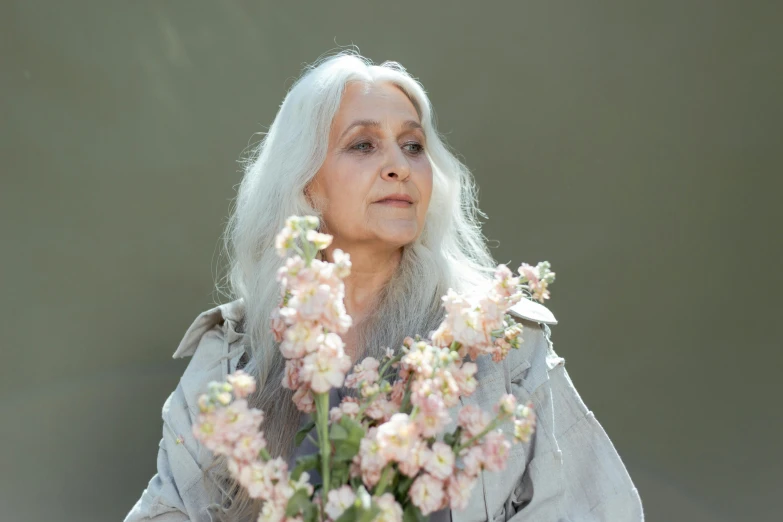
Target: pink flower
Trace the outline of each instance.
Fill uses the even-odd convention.
[[[462,396],[470,396],[476,389],[478,382],[475,377],[477,370],[477,364],[468,361],[463,363],[461,367],[451,372],[456,382],[459,389],[459,394]]]
[[[510,269],[505,264],[500,264],[496,269],[495,274],[495,278],[493,290],[497,294],[499,298],[510,300],[514,298],[521,298],[521,294],[519,291],[519,286],[520,282],[519,278],[514,276]],[[505,305],[506,308],[510,307],[513,303]]]
[[[400,472],[406,476],[413,477],[420,471],[427,459],[429,451],[426,444],[423,440],[419,439],[414,442],[405,455],[400,455],[396,458]]]
[[[306,354],[314,352],[318,349],[320,339],[323,334],[323,328],[316,323],[307,321],[302,321],[295,323],[286,330],[283,335],[283,340],[280,346],[280,350],[284,357],[288,359],[304,357]]]
[[[431,450],[428,450],[427,458],[425,460],[424,467],[427,472],[439,479],[444,480],[451,476],[454,470],[455,457],[454,452],[450,446],[440,441],[433,443]]]
[[[484,454],[484,468],[491,472],[500,471],[504,469],[510,451],[511,445],[502,431],[498,430],[489,432],[484,436],[482,445]]]
[[[422,341],[413,344],[407,354],[402,357],[401,363],[405,369],[415,372],[418,377],[427,378],[431,377],[435,369],[438,364],[438,360],[435,348]]]
[[[304,384],[297,388],[292,398],[293,401],[299,410],[306,413],[313,413],[316,409],[314,399],[311,392],[310,385]]]
[[[297,390],[302,383],[299,376],[303,361],[300,359],[290,359],[286,361],[285,370],[282,382],[282,387],[293,390]]]
[[[332,254],[333,259],[335,267],[335,275],[340,278],[343,279],[349,275],[352,265],[350,259],[350,255],[346,253],[339,249],[335,249]]]
[[[372,357],[367,357],[360,363],[355,365],[352,373],[346,377],[345,386],[351,388],[356,388],[360,382],[364,381],[369,384],[373,384],[378,381],[379,377],[378,369],[379,367],[379,361]]]
[[[287,326],[285,322],[280,313],[280,308],[276,306],[273,310],[270,315],[270,329],[273,334],[275,341],[279,343],[283,340],[283,336]]]
[[[427,515],[441,508],[444,503],[445,497],[444,485],[443,481],[438,479],[427,473],[424,473],[415,479],[409,491],[409,495],[412,503],[420,509],[423,515]]]
[[[449,325],[447,322],[444,322],[432,333],[431,338],[433,345],[441,347],[449,347],[454,340],[454,337]]]
[[[331,408],[330,413],[330,422],[334,423],[338,421],[345,415],[351,418],[356,418],[359,412],[360,406],[355,398],[350,396],[344,398],[339,406]]]
[[[256,522],[282,522],[287,519],[285,516],[286,504],[279,504],[272,502],[265,502],[258,518]]]
[[[494,342],[495,349],[491,351],[491,355],[493,362],[497,363],[502,361],[507,356],[509,352],[512,347],[504,338],[497,338]]]
[[[548,285],[555,281],[555,273],[551,271],[549,262],[544,261],[540,263],[535,267],[523,263],[519,268],[518,271],[523,278],[527,279],[528,286],[534,299],[542,302],[550,297],[548,289]]]
[[[321,345],[317,351],[304,357],[303,365],[300,371],[300,377],[304,382],[308,382],[315,393],[326,393],[330,388],[342,386],[347,372],[350,368],[351,360],[345,353],[343,349],[343,341],[337,334],[329,333],[322,337]]]
[[[302,490],[308,494],[308,496],[312,495],[314,488],[309,482],[310,478],[308,472],[303,472],[300,476],[298,480],[294,480],[287,474],[274,485],[272,496],[274,501],[277,503],[286,503],[298,490]]]
[[[417,397],[415,403],[420,409],[415,418],[416,423],[423,437],[427,438],[435,436],[445,428],[451,420],[445,403],[439,394],[431,394],[423,398]]]
[[[367,432],[365,436],[360,442],[360,448],[359,453],[354,460],[358,462],[364,483],[371,487],[377,484],[384,466],[388,463],[388,459],[381,453],[377,437],[378,427],[371,427]]]
[[[450,476],[448,481],[446,490],[450,501],[450,508],[457,510],[463,510],[467,507],[470,496],[477,479],[477,475],[472,475],[465,473],[459,472]]]
[[[519,442],[526,443],[530,441],[531,437],[535,430],[536,424],[536,414],[532,408],[533,406],[532,402],[529,402],[525,405],[518,405],[515,413],[514,426],[514,438]]]
[[[241,485],[246,489],[251,498],[271,498],[273,485],[271,476],[272,471],[265,462],[255,461],[240,467],[239,474],[236,478]]]
[[[299,232],[294,230],[293,228],[287,225],[276,235],[275,244],[275,249],[280,257],[285,257],[294,246],[296,237],[298,238]]]
[[[256,383],[254,378],[239,368],[232,374],[228,375],[227,380],[233,387],[234,395],[238,398],[244,398],[253,393],[256,389]]]
[[[517,401],[515,396],[511,394],[505,394],[501,396],[501,397],[496,405],[495,404],[494,411],[502,417],[509,417],[513,415],[516,410],[517,405]]]
[[[402,522],[403,518],[403,511],[401,506],[396,501],[394,497],[391,493],[384,493],[382,496],[374,498],[381,511],[374,520],[374,522]]]
[[[524,277],[531,285],[537,284],[539,280],[537,272],[534,267],[526,263],[522,263],[518,269],[518,273]]]
[[[465,437],[470,438],[476,436],[486,428],[490,421],[488,414],[475,405],[470,404],[463,407],[458,414],[458,425],[463,428]]]
[[[310,281],[300,286],[295,286],[290,288],[292,296],[288,303],[289,308],[296,310],[297,319],[301,321],[319,321],[323,315],[332,294],[332,290],[330,286],[326,284],[322,284],[315,281]]]
[[[328,234],[320,233],[314,230],[307,230],[305,238],[306,237],[307,241],[314,243],[314,244],[318,250],[322,250],[330,245],[334,237]]]
[[[369,406],[364,410],[367,417],[384,422],[388,421],[391,417],[391,416],[399,411],[399,405],[398,405],[380,396],[375,398]]]
[[[418,431],[415,423],[410,420],[408,414],[402,413],[397,413],[392,416],[390,420],[378,427],[377,434],[377,439],[379,447],[379,453],[387,460],[393,460],[400,461],[406,459],[410,450],[418,439]]]
[[[248,433],[244,434],[237,439],[233,446],[231,457],[237,461],[250,462],[258,458],[260,450],[266,447],[266,441],[260,431],[255,433]]]
[[[332,520],[336,520],[347,509],[352,506],[357,497],[349,485],[344,485],[338,489],[334,489],[328,492],[328,500],[324,511]]]
[[[435,372],[432,379],[433,387],[442,399],[445,406],[449,408],[459,403],[459,396],[460,388],[454,376],[456,369],[454,365],[449,365],[449,368],[438,368]]]
[[[400,379],[394,382],[390,396],[390,400],[399,407],[401,406],[404,395],[406,383],[404,380]]]
[[[340,334],[347,332],[352,324],[352,318],[348,315],[344,306],[342,288],[339,294],[334,296],[326,306],[324,310],[324,314],[321,320],[326,328]]]
[[[480,472],[483,466],[484,461],[485,459],[483,447],[477,445],[464,450],[461,453],[463,467],[462,468],[465,473],[471,476],[477,476]]]
[[[254,433],[258,429],[259,425],[263,420],[263,414],[260,410],[253,408],[249,408],[245,399],[237,399],[217,414],[222,417],[222,427],[224,431],[224,437],[228,440],[235,441],[241,436],[249,432]]]

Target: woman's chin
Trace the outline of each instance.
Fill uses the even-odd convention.
[[[387,225],[377,232],[377,236],[391,247],[401,247],[409,244],[415,241],[418,235],[418,227],[415,223],[410,225],[402,226],[398,225],[389,227]]]

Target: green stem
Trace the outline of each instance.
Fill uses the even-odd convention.
[[[492,420],[484,430],[478,434],[472,437],[462,444],[457,446],[454,450],[455,454],[459,454],[461,450],[470,446],[471,446],[474,441],[479,439],[488,433],[500,424],[499,420],[497,418]]]
[[[410,390],[413,379],[409,379],[407,383],[405,391],[403,396],[402,403],[400,408],[400,412],[406,412],[410,407],[410,398],[411,392]]]
[[[328,436],[328,419],[329,397],[329,393],[320,393],[315,396],[317,418],[316,423],[320,448],[321,457],[322,497],[325,501],[329,490],[330,480],[330,472],[331,448]]]
[[[400,361],[404,355],[404,353],[399,353],[392,358],[387,361],[380,367],[379,374],[379,380],[384,380],[386,371],[393,363]]]
[[[364,398],[364,403],[361,405],[356,417],[357,417],[357,419],[363,418],[362,417],[366,409],[371,405],[375,398],[378,394],[374,394]]]
[[[377,485],[375,489],[374,495],[379,496],[383,494],[387,485],[392,477],[393,471],[391,464],[388,464],[384,469]]]

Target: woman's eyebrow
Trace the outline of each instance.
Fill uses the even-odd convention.
[[[381,124],[378,120],[364,119],[362,120],[356,120],[349,125],[343,132],[340,137],[341,140],[349,131],[355,127],[363,127],[380,128]],[[422,125],[414,120],[407,120],[402,124],[402,128],[406,130],[423,129]]]

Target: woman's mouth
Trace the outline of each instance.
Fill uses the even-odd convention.
[[[400,208],[407,208],[411,207],[414,203],[412,197],[405,193],[400,192],[400,193],[391,194],[382,199],[376,202],[388,206]]]
[[[383,205],[402,208],[406,208],[410,207],[414,204],[411,202],[399,199],[385,199],[377,202]]]

